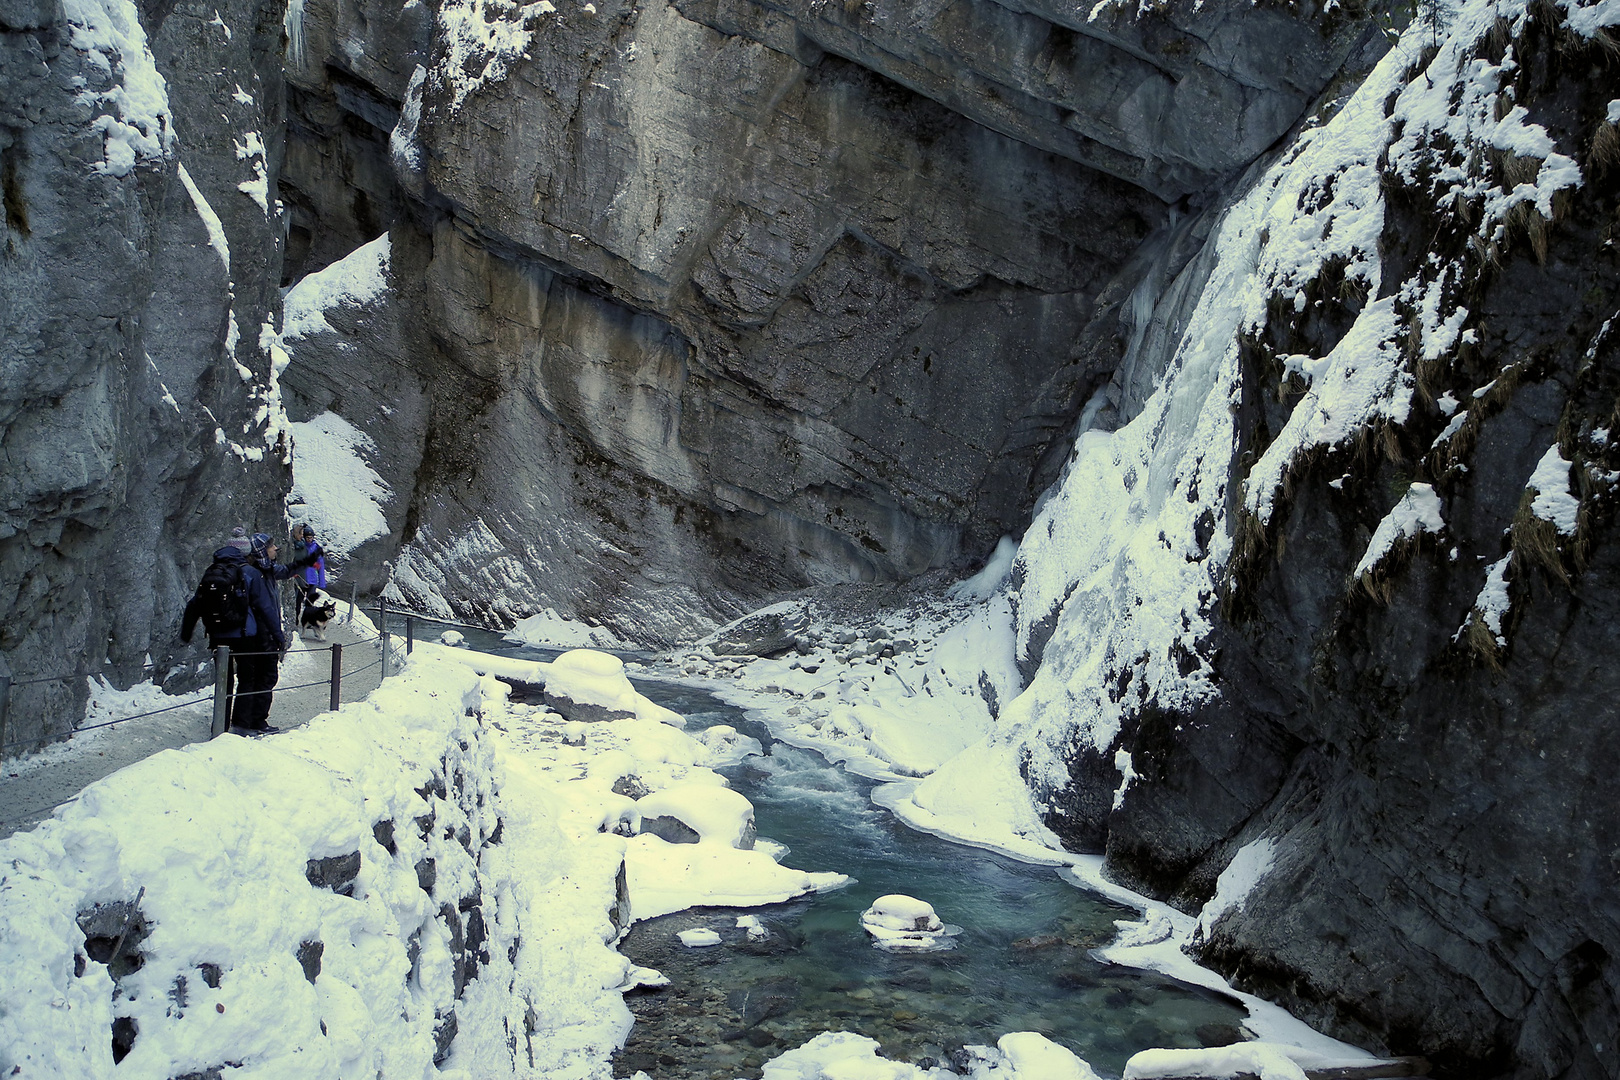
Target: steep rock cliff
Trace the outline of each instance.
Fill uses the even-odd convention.
[[[391,227],[391,290],[365,309],[370,343],[336,330],[303,339],[288,377],[294,420],[313,421],[327,411],[367,424],[380,461],[421,460],[420,471],[392,478],[387,531],[352,554],[364,588],[392,578],[407,600],[435,609],[508,615],[544,606],[605,621],[626,636],[669,642],[781,589],[823,582],[898,579],[983,558],[1001,534],[1019,531],[1038,492],[1051,481],[1080,408],[1111,378],[1125,348],[1118,310],[1153,254],[1190,255],[1187,212],[1284,133],[1341,67],[1370,47],[1364,22],[1326,26],[1269,9],[1137,18],[981,2],[921,13],[903,5],[619,4],[588,7],[443,5],[433,19],[311,4],[304,13],[305,62],[295,70],[288,176],[306,269],[317,269],[382,223]],[[375,421],[348,398],[407,371],[408,419]],[[385,149],[400,183],[375,182]],[[506,589],[478,568],[499,560]]]
[[[1026,691],[1001,713],[993,741],[1012,746],[1052,828],[1072,849],[1102,851],[1115,878],[1203,915],[1198,945],[1205,960],[1317,1023],[1369,1045],[1429,1056],[1442,1076],[1615,1076],[1620,916],[1612,889],[1617,812],[1606,792],[1616,759],[1614,505],[1620,165],[1613,5],[1465,5],[1411,31],[1356,94],[1294,142],[1223,218],[1212,243],[1167,290],[1150,322],[1169,328],[1162,382],[1118,431],[1083,434],[1061,485],[1027,532],[1012,579]],[[947,800],[962,771],[948,765],[918,798]]]
[[[178,657],[177,617],[209,552],[235,521],[279,531],[286,451],[271,359],[280,252],[271,153],[280,119],[280,6],[243,0],[204,7],[40,0],[0,8],[0,167],[5,213],[0,291],[0,647],[18,681],[107,669],[118,680],[196,678]],[[17,687],[4,741],[17,744],[63,733],[83,713],[83,677]]]

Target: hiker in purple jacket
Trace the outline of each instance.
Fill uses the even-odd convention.
[[[318,588],[324,590],[327,585],[327,572],[324,548],[318,543],[314,529],[306,523],[302,528],[302,537],[295,549],[299,551],[299,561],[307,564],[304,571],[304,579],[306,586],[306,593],[311,589]]]
[[[295,615],[295,619],[300,617],[304,605],[312,601],[314,589],[326,589],[327,580],[324,550],[315,539],[315,530],[307,524],[293,527],[294,552],[297,557],[294,565],[304,565],[303,578],[299,584]]]

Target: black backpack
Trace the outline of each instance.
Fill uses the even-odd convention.
[[[240,636],[247,624],[249,613],[249,600],[243,560],[216,559],[205,571],[197,587],[194,599],[195,609],[211,638]]]

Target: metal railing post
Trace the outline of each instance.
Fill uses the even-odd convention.
[[[7,715],[9,707],[9,698],[12,680],[12,674],[4,657],[0,655],[0,760],[5,757],[4,749],[6,745]]]
[[[390,674],[390,649],[389,636],[386,626],[387,609],[385,597],[379,597],[379,640],[381,647],[381,679],[386,680]]]
[[[412,653],[414,646],[414,642],[415,620],[414,616],[407,615],[406,620],[406,644],[407,656]]]
[[[342,649],[341,643],[333,643],[331,647],[331,663],[329,708],[333,711],[339,709],[341,703]]]
[[[225,733],[228,727],[229,719],[230,681],[229,675],[231,659],[229,646],[219,646],[215,651],[216,676],[213,717],[211,727],[211,737],[216,737]]]

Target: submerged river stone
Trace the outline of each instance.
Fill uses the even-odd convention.
[[[741,1024],[740,1028],[723,1036],[728,1040],[745,1037],[747,1032],[766,1020],[789,1012],[799,1000],[801,991],[798,980],[788,977],[765,979],[752,986],[732,991],[727,998],[727,1004],[739,1014]]]

